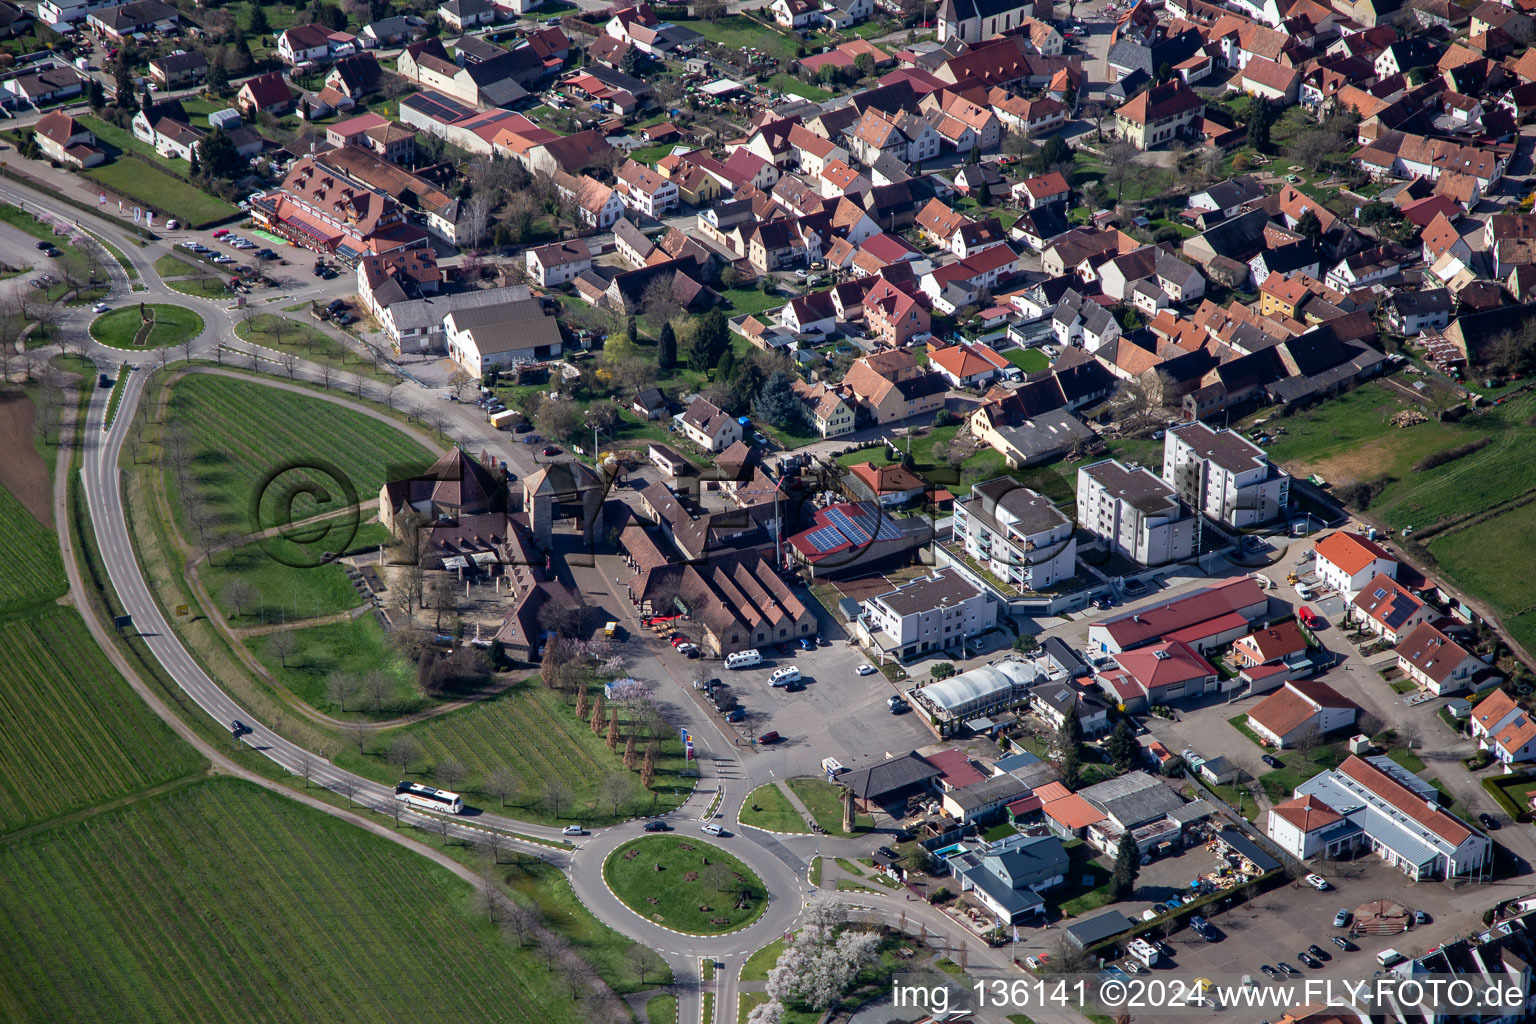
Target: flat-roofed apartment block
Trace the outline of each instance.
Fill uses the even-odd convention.
[[[1194,554],[1196,524],[1173,488],[1144,467],[1132,470],[1113,458],[1078,468],[1077,515],[1079,526],[1103,540],[1111,551],[1148,567],[1186,559]]]
[[[973,485],[971,495],[955,504],[953,528],[954,538],[962,543],[967,554],[988,568],[994,575],[1023,589],[1044,589],[1074,575],[1076,544],[1072,521],[1041,494],[1024,487],[1008,476]]]
[[[997,626],[1000,605],[991,594],[968,583],[956,573],[935,572],[933,576],[916,579],[892,591],[864,600],[857,625],[861,638],[883,656],[889,656],[904,662],[931,652],[953,648],[962,644],[965,639]]]
[[[1168,429],[1166,436],[1161,478],[1175,488],[1181,498],[1213,519],[1235,528],[1259,525],[1280,517],[1289,501],[1290,476],[1269,462],[1264,450],[1231,430],[1215,430],[1199,421]]]

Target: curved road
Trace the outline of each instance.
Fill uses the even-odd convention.
[[[747,955],[793,928],[810,893],[806,875],[811,857],[867,857],[875,839],[840,839],[812,835],[778,836],[734,824],[748,792],[771,776],[749,753],[744,764],[712,720],[701,740],[700,781],[693,794],[668,820],[680,833],[696,833],[719,789],[727,790],[715,816],[733,835],[717,841],[759,874],[771,895],[764,916],[746,929],[718,937],[684,935],[657,925],[619,903],[601,879],[605,855],[629,839],[644,834],[637,820],[578,839],[570,852],[526,841],[518,847],[565,870],[579,899],[603,922],[662,954],[673,968],[681,999],[680,1020],[691,1024],[699,1014],[698,960],[708,955],[726,963],[714,982],[718,1020],[734,1021],[738,973]],[[348,796],[364,806],[382,811],[393,803],[392,788],[342,770],[272,731],[237,704],[186,650],[155,599],[136,560],[124,509],[118,460],[132,416],[144,394],[147,364],[157,354],[139,353],[142,369],[128,376],[111,431],[102,429],[109,391],[95,390],[79,440],[83,450],[82,484],[103,562],[113,587],[148,648],[172,679],[222,727],[239,718],[250,730],[242,740],[291,773]],[[152,269],[155,258],[171,250],[168,241],[140,249],[110,217],[83,216],[16,182],[0,180],[0,197],[112,241],[125,253],[140,275],[145,290],[133,293],[114,259],[112,301],[170,302],[198,311],[206,326],[191,348],[192,358],[207,358],[217,346],[251,354],[255,348],[235,337],[230,312],[218,304],[167,289]],[[902,903],[885,894],[847,893],[841,899],[891,922],[898,913],[923,921],[933,935],[957,931],[953,921],[922,902]],[[484,842],[483,826],[547,840],[562,840],[561,830],[484,812],[472,819],[450,819],[450,834],[467,842]],[[427,389],[412,380],[394,393],[394,405],[430,419],[444,412]],[[114,370],[129,353],[88,342],[87,353],[101,368]],[[319,283],[302,282],[280,298],[284,304],[326,296]],[[59,328],[63,336],[88,337],[88,319],[75,310]],[[1011,968],[972,942],[979,967],[1002,972]],[[316,384],[323,378],[319,367],[301,361],[295,376]],[[414,824],[436,824],[436,816],[408,814]],[[705,735],[717,737],[723,754],[712,755]],[[382,387],[369,383],[362,393],[382,398]],[[467,420],[450,425],[463,435]],[[1073,1015],[1039,1020],[1081,1020]],[[722,770],[733,780],[727,789]]]

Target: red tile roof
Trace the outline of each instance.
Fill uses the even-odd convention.
[[[1310,832],[1327,826],[1342,820],[1342,816],[1312,794],[1284,802],[1273,807],[1272,812],[1304,832]]]
[[[1317,557],[1326,560],[1351,576],[1357,573],[1378,559],[1396,559],[1387,551],[1362,535],[1340,530],[1320,540],[1313,546]]]
[[[1429,805],[1419,796],[1362,759],[1352,755],[1338,768],[1340,772],[1450,844],[1458,846],[1472,835],[1471,831],[1445,811],[1437,809],[1431,810]]]

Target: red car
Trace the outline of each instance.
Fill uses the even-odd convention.
[[[1304,626],[1310,629],[1317,629],[1321,621],[1308,607],[1303,606],[1298,609],[1297,616]]]
[[[675,648],[690,642],[690,637],[680,634],[671,638],[670,643]]]
[[[542,454],[547,457],[561,454],[561,449],[554,446],[547,446],[542,450]]]

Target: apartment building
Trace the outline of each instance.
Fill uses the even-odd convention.
[[[1076,545],[1072,521],[1041,494],[1023,487],[1010,477],[1001,477],[973,485],[971,495],[955,504],[953,528],[954,539],[962,544],[966,553],[998,577],[1018,587],[1020,591],[1046,588],[1074,576]]]
[[[1198,421],[1167,430],[1161,478],[1175,489],[1181,498],[1213,519],[1238,529],[1266,523],[1282,515],[1289,499],[1290,477],[1270,462],[1264,450],[1231,430],[1216,430]]]
[[[1001,605],[991,594],[968,583],[956,573],[935,572],[933,576],[916,579],[892,591],[864,600],[858,623],[861,639],[880,654],[905,662],[932,652],[960,647],[965,639],[996,626]]]
[[[1195,553],[1196,520],[1185,508],[1174,488],[1143,467],[1132,471],[1117,460],[1109,459],[1078,468],[1077,515],[1080,527],[1103,540],[1109,550],[1144,566],[1160,565],[1189,558]]]

